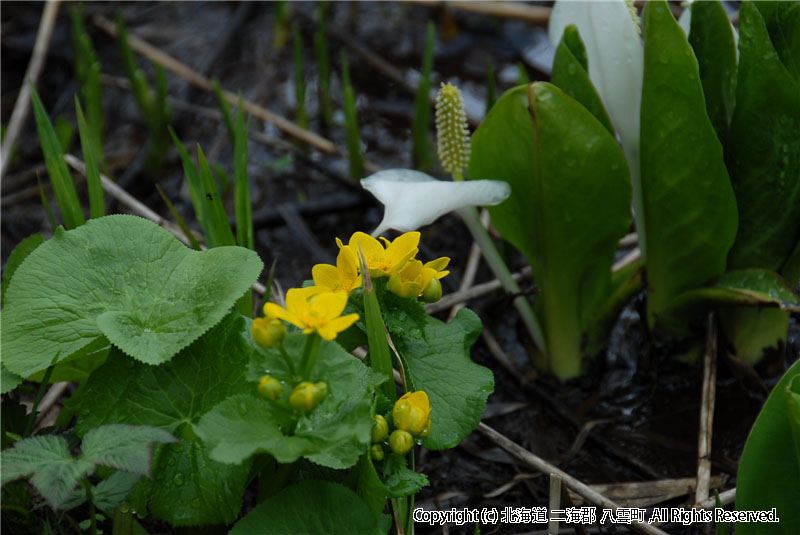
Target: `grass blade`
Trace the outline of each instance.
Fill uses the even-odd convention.
[[[236,136],[236,128],[232,116],[230,106],[224,96],[223,91],[217,79],[215,77],[211,82],[217,102],[222,112],[224,120],[230,136],[233,141]],[[241,91],[239,97],[241,108]]]
[[[248,164],[248,140],[249,122],[245,125],[243,110],[240,97],[234,140],[234,199],[237,233],[237,241],[240,246],[254,250],[254,233],[252,217],[252,209],[250,197],[250,191],[247,168]]]
[[[123,67],[131,84],[131,89],[133,93],[141,114],[147,120],[152,114],[152,97],[143,72],[136,67],[133,53],[128,42],[127,29],[120,13],[116,16],[117,33]]]
[[[158,191],[184,235],[186,236],[190,243],[192,248],[198,251],[202,249],[199,243],[181,215],[176,209],[163,190],[157,183],[156,187]]]
[[[203,189],[199,173],[197,167],[181,142],[171,127],[167,128],[178,150],[182,163],[190,195],[194,208],[196,218],[200,223],[205,239],[209,240],[210,233],[205,215],[205,203]]]
[[[496,100],[496,92],[495,79],[494,66],[491,58],[487,58],[487,78],[486,83],[487,91],[485,109],[485,114],[488,114]]]
[[[364,165],[364,158],[360,148],[360,135],[358,126],[355,95],[353,89],[350,79],[348,62],[346,52],[342,50],[341,57],[341,71],[343,95],[343,103],[345,118],[346,140],[350,165],[350,174],[354,179],[359,180],[365,176]]]
[[[433,64],[435,37],[435,25],[429,21],[427,28],[427,38],[421,74],[414,102],[414,113],[412,125],[412,134],[413,148],[412,159],[414,168],[425,172],[430,169],[433,159],[429,134],[430,130],[430,100],[429,96],[431,85],[430,80]]]
[[[518,77],[518,85],[527,85],[531,83],[530,78],[524,65],[521,61],[517,63]]]
[[[31,92],[35,117],[41,146],[52,185],[62,216],[66,229],[73,229],[85,223],[85,219],[75,187],[63,156],[60,144],[52,124],[35,88],[31,85]]]
[[[80,104],[79,99],[75,95],[75,102],[79,133],[85,165],[90,207],[90,218],[97,218],[105,215],[105,208],[104,195],[100,178],[99,159],[91,130],[84,117],[83,111]]]
[[[198,143],[197,147],[198,165],[203,191],[203,198],[205,207],[203,212],[209,232],[205,239],[210,247],[226,246],[236,244],[219,192],[210,167],[201,148]]]
[[[105,159],[102,142],[103,122],[103,116],[100,83],[100,65],[90,38],[83,27],[83,14],[82,9],[72,9],[72,37],[76,58],[76,75],[80,84],[80,92],[86,112],[86,117],[91,137],[91,141],[94,146],[94,152],[98,159],[99,168],[103,169]]]
[[[380,307],[372,280],[362,251],[359,251],[360,270],[364,281],[364,287],[363,294],[368,343],[369,348],[368,361],[371,368],[385,376],[387,380],[382,383],[381,389],[393,405],[397,398],[394,380],[391,351],[387,339],[387,331],[382,318]]]

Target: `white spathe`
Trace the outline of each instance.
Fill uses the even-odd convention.
[[[448,212],[469,206],[479,206],[496,205],[507,199],[511,192],[510,184],[495,180],[475,180],[454,182],[438,180],[422,172],[406,169],[390,169],[381,171],[361,180],[362,187],[374,195],[385,207],[384,218],[372,235],[377,236],[389,229],[393,229],[403,232],[413,231],[424,225],[431,223]]]
[[[630,169],[633,194],[633,204],[642,252],[646,255],[646,234],[640,178],[640,113],[643,78],[643,47],[638,27],[625,0],[568,1],[557,0],[552,10],[549,23],[549,36],[554,48],[558,46],[567,25],[575,24],[586,49],[589,76],[603,103],[618,136]]]
[[[589,76],[599,95],[619,136],[623,146],[639,146],[639,121],[643,74],[643,49],[640,35],[627,3],[623,0],[567,1],[560,0],[555,3],[549,22],[549,37],[554,47],[558,46],[566,26],[574,23],[586,48]]]

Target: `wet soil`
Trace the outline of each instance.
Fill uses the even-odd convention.
[[[534,369],[528,356],[530,346],[508,297],[498,292],[469,302],[511,360],[514,373],[499,365],[482,339],[473,347],[473,360],[495,371],[495,392],[490,396],[483,422],[586,483],[630,482],[695,476],[702,367],[675,359],[681,348],[654,348],[640,318],[641,296],[624,311],[610,338],[608,350],[591,362],[585,377],[564,384]],[[85,20],[104,73],[105,144],[112,175],[133,195],[166,217],[170,217],[154,186],[157,181],[187,220],[194,221],[178,155],[171,147],[158,177],[145,177],[140,163],[148,134],[131,95],[119,81],[124,76],[116,41],[89,21],[97,13],[112,19],[120,11],[131,32],[243,96],[289,119],[295,118],[292,46],[273,47],[277,5],[268,3],[88,3]],[[544,28],[516,21],[412,3],[329,3],[328,26],[374,52],[413,81],[421,62],[427,20],[436,23],[437,37],[433,85],[450,80],[464,91],[469,113],[479,118],[485,109],[487,60],[495,67],[497,94],[517,83],[517,62],[523,64],[532,80],[546,80],[549,61]],[[335,238],[376,227],[383,209],[349,177],[346,158],[283,142],[265,143],[252,139],[249,168],[256,223],[256,248],[267,266],[276,260],[276,279],[284,289],[302,284],[314,263],[335,258]],[[320,121],[317,100],[318,75],[312,45],[314,3],[297,2],[289,6],[303,36],[307,108],[313,129],[344,147],[338,62],[340,50],[348,50],[365,157],[383,168],[412,166],[410,132],[414,95],[406,85],[383,74],[335,39],[330,39],[335,126],[328,128]],[[441,452],[420,452],[416,467],[429,475],[431,484],[416,497],[417,505],[429,508],[491,508],[547,506],[549,490],[548,475],[532,473],[478,433],[473,433],[457,449]],[[712,473],[726,479],[721,490],[735,486],[737,463],[748,432],[764,400],[764,391],[800,353],[800,329],[794,319],[785,353],[772,355],[750,375],[730,360],[720,357],[712,453]],[[2,253],[4,260],[22,238],[36,232],[52,233],[36,187],[36,173],[46,174],[33,123],[29,118],[3,182]],[[210,159],[232,173],[232,148],[222,122],[187,110],[185,103],[215,111],[215,98],[168,71],[168,94],[174,98],[172,126],[187,147],[200,143]],[[42,9],[40,3],[2,2],[2,123],[7,124],[32,49]],[[76,87],[68,10],[73,4],[61,7],[44,72],[36,85],[52,117],[63,115],[74,124],[73,97]],[[445,279],[445,292],[457,289],[471,242],[468,232],[455,217],[447,216],[422,230],[423,257],[451,256],[453,274]],[[544,524],[481,526],[482,533],[523,533],[546,529]],[[304,239],[301,228],[287,224],[278,207],[296,211],[317,243]],[[474,526],[418,526],[417,533],[474,533]],[[286,138],[273,126],[254,119],[250,128],[268,138]],[[521,256],[505,246],[508,262],[513,271],[526,265]],[[708,527],[664,527],[670,533],[700,532]],[[477,282],[494,278],[485,266],[480,267]],[[687,505],[692,501],[685,495],[664,505]],[[140,58],[139,64],[153,80],[153,66]],[[627,528],[606,526],[602,533],[623,532]],[[85,196],[85,187],[79,178],[79,193]],[[580,529],[572,524],[561,531]]]

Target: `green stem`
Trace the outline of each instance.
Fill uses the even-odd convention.
[[[28,418],[23,436],[23,438],[28,437],[32,430],[36,419],[37,411],[38,407],[43,396],[56,363],[60,354],[60,350],[53,359],[50,365],[46,371],[41,383],[40,384],[32,408],[31,412]]]
[[[465,207],[457,211],[464,221],[476,242],[479,246],[486,261],[492,271],[498,279],[506,292],[517,295],[513,302],[524,323],[529,334],[542,353],[547,354],[547,348],[544,335],[540,325],[534,314],[529,302],[522,296],[520,287],[513,279],[510,272],[495,246],[485,227],[481,224],[477,209],[470,207]],[[453,179],[457,179],[455,172]]]
[[[90,512],[90,535],[97,535],[97,531],[96,510],[95,505],[93,499],[92,490],[92,486],[88,478],[83,478],[82,483],[86,492],[86,495],[89,506]]]
[[[291,375],[295,377],[296,373],[294,366],[294,363],[291,357],[287,353],[283,344],[279,345],[279,350],[281,355],[285,361]]]
[[[302,379],[309,380],[311,371],[312,371],[317,355],[321,340],[320,336],[316,333],[312,333],[307,337],[303,352],[300,369]]]

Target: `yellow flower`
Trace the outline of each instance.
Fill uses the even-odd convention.
[[[286,310],[273,302],[264,305],[265,316],[284,320],[302,329],[304,334],[316,332],[324,339],[330,341],[336,338],[337,334],[351,326],[359,318],[358,314],[341,315],[345,308],[348,300],[347,293],[343,291],[330,292],[315,286],[304,288],[293,288],[288,291],[286,297]]]
[[[394,424],[398,429],[406,431],[412,435],[416,436],[423,432],[428,424],[430,417],[431,409],[428,396],[424,391],[418,391],[413,393],[407,392],[395,403],[392,414]]]
[[[317,264],[312,269],[312,276],[316,287],[325,289],[331,291],[336,291],[340,290],[349,293],[361,286],[362,281],[358,271],[359,265],[357,254],[351,247],[346,246],[341,248],[337,258],[336,266],[328,264]]]
[[[342,241],[337,238],[337,243],[340,248],[350,247],[358,257],[359,251],[363,251],[369,273],[374,278],[386,276],[404,267],[406,263],[416,255],[420,238],[420,233],[415,231],[403,234],[392,241],[382,238],[386,247],[376,239],[362,232],[357,232],[352,235],[347,246],[343,245]]]
[[[401,297],[406,298],[415,298],[422,294],[434,279],[439,290],[439,297],[441,297],[441,286],[437,281],[450,273],[444,270],[450,259],[446,257],[442,257],[423,265],[421,261],[415,259],[409,260],[403,268],[391,274],[389,280],[389,287],[392,292]]]

